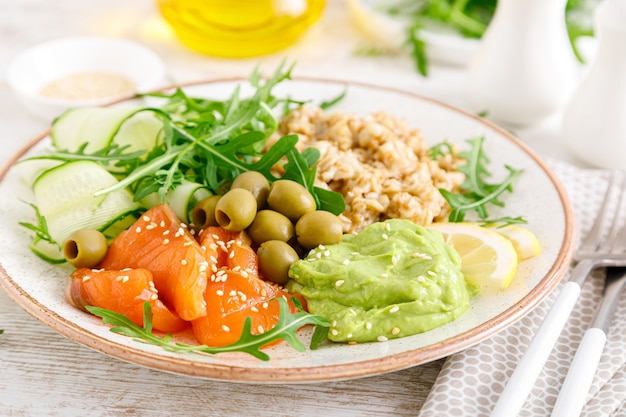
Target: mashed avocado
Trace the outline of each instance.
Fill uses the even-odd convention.
[[[461,261],[458,254],[444,242],[442,236],[438,231],[428,230],[409,221],[393,219],[373,224],[357,234],[345,235],[341,243],[314,249],[305,259],[294,262],[289,272],[291,279],[286,286],[290,291],[301,294],[306,298],[310,312],[327,318],[332,324],[328,335],[330,340],[340,342],[357,342],[382,341],[424,332],[454,320],[465,312],[475,291],[465,280],[460,270]]]

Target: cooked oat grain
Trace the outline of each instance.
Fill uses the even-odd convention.
[[[404,218],[422,225],[445,219],[449,213],[449,207],[438,188],[455,191],[464,179],[464,175],[455,169],[461,160],[455,155],[447,155],[437,160],[429,159],[428,146],[419,130],[409,128],[406,122],[384,112],[363,116],[338,112],[328,113],[316,107],[304,106],[293,111],[283,119],[277,132],[268,144],[271,144],[281,136],[294,133],[300,137],[298,145],[300,152],[308,147],[317,147],[321,154],[317,169],[317,185],[342,193],[346,202],[346,210],[341,217],[344,224],[344,232],[358,232],[372,223],[390,218]],[[446,138],[434,138],[438,142]]]

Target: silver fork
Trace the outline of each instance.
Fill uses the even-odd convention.
[[[624,249],[626,238],[626,226],[619,228],[619,215],[625,190],[624,183],[626,176],[614,170],[606,191],[599,212],[590,231],[580,246],[574,258],[576,263],[569,280],[565,284],[517,366],[499,398],[490,417],[510,417],[518,414],[542,369],[560,334],[579,296],[583,283],[592,270],[599,266],[626,266],[626,256]],[[612,211],[613,193],[617,183],[617,208]],[[607,226],[610,227],[607,240],[604,232]]]

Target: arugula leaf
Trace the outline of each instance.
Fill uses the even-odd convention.
[[[454,193],[444,189],[439,190],[452,209],[449,218],[449,222],[462,222],[468,212],[474,211],[483,222],[509,224],[527,222],[522,218],[503,217],[499,219],[489,219],[488,207],[490,204],[502,207],[504,203],[499,197],[506,191],[513,192],[512,184],[515,178],[522,173],[522,170],[517,170],[505,164],[505,168],[508,172],[506,178],[499,183],[489,183],[485,180],[491,175],[487,167],[489,160],[483,150],[484,136],[467,140],[470,145],[469,150],[460,152],[459,156],[465,159],[466,163],[457,168],[467,179],[460,185],[461,193]]]
[[[307,313],[298,302],[294,300],[300,311],[296,313],[290,313],[287,301],[282,298],[272,300],[280,303],[280,313],[279,320],[273,328],[264,333],[256,335],[251,332],[252,321],[250,317],[246,317],[241,337],[237,342],[221,347],[212,347],[204,345],[192,345],[173,341],[173,336],[169,334],[162,336],[155,335],[152,330],[152,312],[149,302],[144,303],[143,327],[139,326],[123,315],[106,309],[92,306],[85,307],[89,312],[101,318],[103,323],[112,325],[110,331],[131,337],[137,342],[159,346],[165,350],[173,352],[197,352],[213,354],[228,352],[242,352],[247,353],[261,360],[267,361],[271,358],[260,349],[269,343],[279,340],[284,340],[288,343],[297,351],[304,351],[306,346],[296,337],[296,331],[305,325],[311,324],[320,327],[327,328],[331,326],[326,319],[320,316]]]

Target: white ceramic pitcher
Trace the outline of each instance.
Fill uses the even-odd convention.
[[[605,0],[597,7],[594,17],[594,29],[598,43],[596,52],[584,77],[566,109],[563,120],[563,139],[568,149],[581,160],[593,166],[609,168],[626,169],[626,0]]]
[[[499,0],[492,20],[482,39],[481,45],[469,67],[468,100],[474,111],[485,111],[490,119],[508,125],[519,126],[536,124],[565,107],[579,81],[579,67],[569,40],[565,20],[565,8],[567,0]]]

